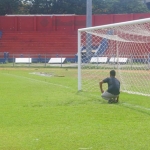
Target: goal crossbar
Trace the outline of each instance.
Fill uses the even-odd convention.
[[[132,25],[136,24],[140,24],[148,22],[150,22],[150,18],[147,18],[143,19],[135,20],[123,22],[110,24],[98,26],[85,28],[78,29],[78,33],[82,31],[87,31],[96,29],[100,29],[103,28],[103,29],[111,27],[111,28],[120,26],[121,25],[122,26],[129,25],[133,24]]]

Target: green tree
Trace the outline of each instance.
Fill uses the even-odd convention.
[[[149,11],[147,7],[144,2],[143,2],[140,0],[118,0],[118,2],[114,3],[113,9],[110,10],[110,13],[144,13]]]
[[[70,0],[72,1],[66,0],[25,0],[29,3],[30,7],[30,13],[33,14],[85,14],[86,10],[86,0]]]
[[[30,2],[30,13],[33,14],[70,14],[85,15],[86,13],[86,0],[25,0],[29,2]],[[145,4],[140,0],[93,0],[93,14],[105,14],[128,13],[142,13],[147,12],[149,11]]]
[[[23,5],[22,4],[22,1],[20,0],[0,0],[0,15],[10,14],[14,14],[18,12],[19,6]]]
[[[78,14],[76,15],[81,14],[79,15],[85,14],[86,10],[86,0],[73,0],[69,1],[65,0],[54,0],[54,4],[52,8],[51,13],[58,13],[67,14],[65,13],[70,14]]]
[[[128,13],[144,13],[149,11],[147,7],[144,2],[143,2],[140,0],[100,0],[102,1],[98,0],[93,0],[93,14],[111,14]]]
[[[85,15],[86,13],[86,1],[88,0],[0,0],[0,15],[11,14],[70,14]],[[144,0],[142,4],[142,0],[93,0],[93,6],[92,4],[93,10],[92,8],[93,14],[110,14],[129,13],[144,13],[149,11],[145,3],[144,4]]]
[[[30,14],[29,9],[30,11],[30,7],[31,7],[27,1],[22,1],[21,4],[20,6],[19,4],[18,11],[15,13],[20,14]]]

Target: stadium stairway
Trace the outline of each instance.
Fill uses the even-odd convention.
[[[94,54],[94,56],[103,56],[106,51],[107,51],[108,47],[108,41],[109,43],[108,39],[103,38],[100,44],[96,50]]]
[[[100,44],[96,50],[96,51],[94,55],[95,56],[103,56],[106,52],[109,46],[109,39],[105,38],[103,38]],[[113,31],[112,30],[108,30],[107,33],[108,37],[110,35],[113,35]]]
[[[2,31],[0,31],[0,38],[2,38]]]

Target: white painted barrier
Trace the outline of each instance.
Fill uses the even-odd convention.
[[[32,58],[15,58],[15,63],[32,63]]]
[[[116,62],[122,63],[126,63],[128,60],[128,58],[119,58],[111,57],[109,61],[111,63],[115,63],[113,62],[118,63]]]
[[[62,62],[63,64],[66,58],[51,58],[48,63],[53,64],[59,64],[60,63],[61,64]]]
[[[107,63],[108,57],[92,57],[90,61],[92,63]]]

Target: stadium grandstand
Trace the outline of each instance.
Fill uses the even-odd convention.
[[[40,59],[48,55],[48,57],[63,57],[67,58],[71,61],[76,61],[77,47],[77,33],[78,29],[86,27],[86,15],[79,15],[69,14],[67,15],[12,15],[0,16],[0,56],[1,60],[4,61],[6,60],[11,62],[13,59],[13,57],[28,57],[33,58],[35,62]],[[92,15],[92,26],[96,26],[115,23],[133,20],[141,19],[150,17],[150,13],[143,13],[139,14],[118,14]]]

